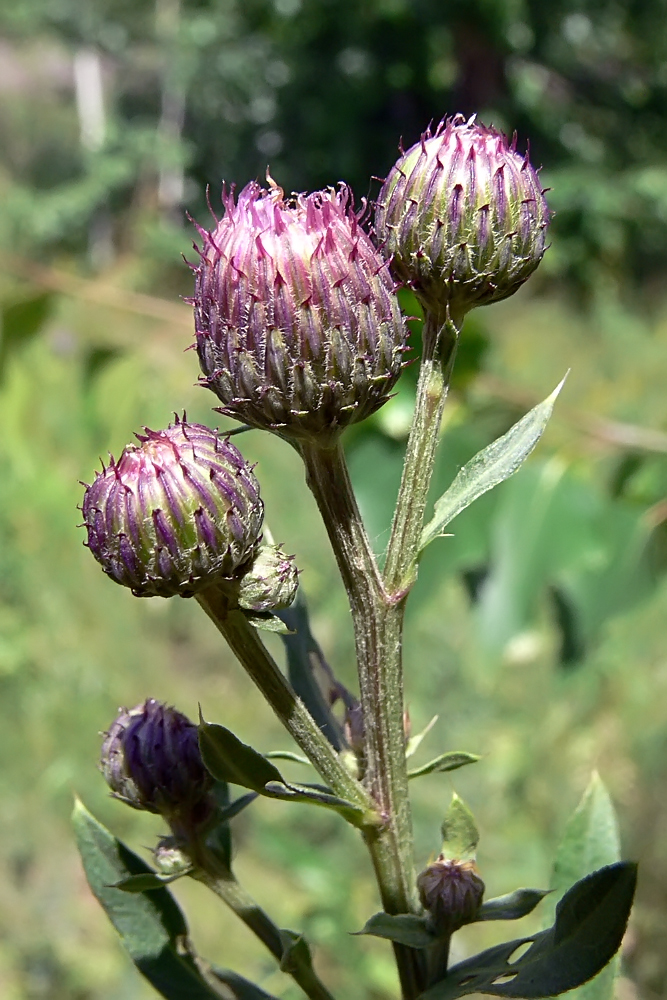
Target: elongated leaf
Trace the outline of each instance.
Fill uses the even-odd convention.
[[[279,799],[310,804],[334,810],[344,817],[347,821],[356,826],[362,826],[368,820],[365,811],[360,807],[346,800],[337,797],[326,790],[322,790],[316,786],[289,783],[282,781],[268,783],[265,787],[263,794]]]
[[[113,884],[133,876],[151,874],[150,868],[95,819],[77,799],[73,815],[73,825],[86,876],[91,889],[119,934],[122,942],[136,966],[158,992],[168,1000],[219,1000],[219,993],[205,981],[189,948],[187,936],[188,930],[183,914],[169,890],[164,887],[148,893],[131,894],[114,888]]]
[[[219,814],[219,823],[227,823],[255,801],[259,794],[255,792],[250,792],[239,797],[232,802]]]
[[[475,859],[479,835],[473,815],[468,807],[458,795],[454,793],[442,825],[443,844],[441,849],[446,858],[464,861]]]
[[[466,765],[480,760],[480,756],[471,753],[451,751],[443,754],[418,768],[412,770],[408,772],[408,779],[420,777],[435,772],[446,772],[454,770]]]
[[[421,732],[411,737],[407,742],[405,755],[407,760],[414,755],[421,743],[431,730],[440,716],[435,715]]]
[[[341,728],[331,709],[329,701],[323,692],[322,684],[332,689],[336,681],[317,641],[311,632],[305,595],[299,587],[296,599],[290,607],[279,612],[279,616],[289,631],[281,636],[286,651],[289,680],[294,690],[307,707],[319,727],[336,750],[342,750],[345,744]]]
[[[276,998],[262,989],[254,983],[246,979],[233,971],[212,966],[211,971],[212,975],[219,981],[227,986],[236,1000],[276,1000]]]
[[[276,782],[283,783],[283,779],[278,769],[261,754],[240,740],[231,731],[220,725],[206,723],[202,721],[199,727],[199,744],[205,766],[215,779],[247,787],[258,793],[263,792],[267,782]]]
[[[171,875],[161,875],[156,872],[150,872],[128,876],[108,887],[119,889],[124,892],[135,893],[154,891],[188,874],[188,869]]]
[[[511,893],[485,901],[478,912],[475,921],[501,920],[508,920],[518,919],[532,912],[538,904],[552,890],[543,890],[528,888],[520,888]]]
[[[270,760],[282,760],[289,761],[305,765],[311,764],[307,758],[290,751],[270,751],[263,756]]]
[[[420,544],[420,551],[443,532],[445,527],[459,514],[479,497],[507,479],[516,471],[530,454],[539,440],[550,418],[555,401],[564,383],[564,378],[551,395],[522,418],[505,434],[482,450],[462,468],[449,488],[436,503],[432,520],[423,529]]]
[[[434,944],[435,938],[428,928],[425,918],[410,914],[392,915],[382,912],[373,915],[358,934],[374,936],[392,941],[410,947],[418,949],[426,948]]]
[[[595,869],[618,861],[620,857],[620,837],[614,808],[606,788],[599,775],[595,772],[577,808],[567,823],[563,837],[557,851],[551,883],[556,901],[571,885]],[[615,980],[618,972],[618,957],[616,957],[600,974],[571,994],[572,1000],[613,1000]]]
[[[557,906],[555,926],[534,936],[507,942],[473,957],[451,968],[445,978],[421,995],[421,1000],[451,1000],[473,993],[480,993],[533,1000],[560,995],[589,981],[607,964],[619,948],[627,924],[636,885],[636,865],[621,861],[591,874],[571,888]],[[511,961],[513,954],[526,943],[532,944],[530,948],[515,961]]]

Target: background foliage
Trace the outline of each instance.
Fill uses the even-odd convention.
[[[210,423],[212,399],[196,387],[189,311],[177,298],[190,292],[190,277],[179,256],[193,238],[183,210],[206,222],[205,185],[215,210],[222,178],[241,185],[267,169],[287,190],[350,181],[360,200],[392,163],[399,135],[412,144],[428,121],[459,110],[517,132],[552,189],[553,244],[537,276],[513,300],[473,313],[468,322],[433,490],[442,491],[462,464],[572,370],[549,431],[525,470],[463,514],[425,556],[408,618],[407,691],[415,732],[440,713],[424,753],[456,748],[486,755],[476,767],[414,782],[418,861],[438,850],[438,825],[453,787],[473,805],[482,829],[479,861],[490,895],[549,882],[552,856],[567,817],[598,767],[620,812],[625,853],[642,861],[639,900],[624,955],[620,1000],[662,998],[667,987],[667,855],[664,848],[667,665],[663,637],[667,606],[666,463],[667,269],[667,23],[660,0],[619,3],[397,0],[157,0],[151,3],[22,0],[0,8],[0,655],[0,993],[9,1000],[131,1000],[148,997],[85,886],[68,827],[73,786],[105,823],[139,849],[154,839],[156,823],[111,802],[95,769],[100,737],[118,706],[156,695],[194,716],[197,706],[264,751],[288,744],[197,608],[187,601],[135,600],[105,579],[81,545],[75,507],[101,453],[118,452],[140,425],[164,426],[174,409]],[[385,945],[348,936],[377,908],[361,846],[336,817],[261,801],[235,822],[239,875],[282,925],[304,929],[316,945],[321,972],[340,996],[385,998],[395,985]],[[257,461],[272,533],[297,555],[316,633],[336,669],[351,686],[352,645],[344,596],[298,462],[283,443],[251,433],[241,440],[248,457]],[[346,437],[353,476],[378,551],[385,545],[416,372],[412,367],[391,404]],[[202,951],[289,998],[293,990],[246,934],[195,886],[177,884]],[[459,958],[498,939],[481,923],[458,936]]]

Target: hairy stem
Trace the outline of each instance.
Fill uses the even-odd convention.
[[[282,939],[280,930],[265,912],[240,885],[230,871],[214,875],[200,869],[194,877],[214,892],[247,926],[276,958],[282,969],[286,942]],[[283,970],[292,976],[307,996],[314,1000],[333,1000],[332,996],[316,975],[311,963],[299,951],[295,951]]]
[[[335,795],[366,809],[369,824],[377,823],[377,812],[369,795],[344,766],[334,748],[319,728],[303,703],[297,696],[253,628],[241,612],[228,609],[225,594],[216,588],[210,588],[199,593],[196,599],[227,641],[232,650],[281,721]]]
[[[306,442],[300,446],[308,481],[322,515],[348,595],[353,620],[364,728],[365,782],[384,822],[382,827],[366,830],[365,837],[372,858],[384,909],[391,914],[418,912],[414,872],[412,827],[405,756],[404,711],[401,657],[401,617],[395,603],[387,596],[353,493],[342,449],[339,443],[327,448]],[[415,997],[421,990],[420,956],[411,949],[394,945],[404,996]]]

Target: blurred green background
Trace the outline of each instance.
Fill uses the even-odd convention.
[[[192,290],[180,253],[194,255],[185,210],[206,225],[206,184],[217,211],[222,180],[241,185],[267,169],[287,191],[350,181],[359,199],[374,196],[402,135],[406,149],[430,121],[458,111],[517,133],[552,190],[552,245],[537,275],[513,299],[469,316],[434,485],[442,491],[461,464],[572,371],[546,436],[524,471],[467,511],[425,556],[407,620],[406,687],[414,731],[440,714],[423,754],[461,748],[485,755],[474,769],[422,778],[413,787],[419,864],[439,849],[438,826],[453,787],[471,803],[482,830],[479,864],[491,895],[547,882],[559,832],[597,766],[619,810],[626,856],[642,861],[638,902],[626,943],[618,1000],[655,1000],[667,995],[667,291],[667,18],[664,0],[586,3],[581,0],[217,0],[6,0],[0,7],[0,993],[4,1000],[144,1000],[152,994],[136,975],[84,882],[68,827],[73,791],[135,850],[151,845],[161,825],[110,800],[96,766],[100,735],[119,706],[154,696],[228,726],[263,751],[290,745],[196,605],[187,601],[136,600],[109,582],[83,548],[76,507],[101,455],[118,453],[140,426],[164,427],[174,410],[216,425],[213,397],[196,387],[190,311],[178,298]],[[340,820],[303,807],[261,801],[235,821],[237,872],[279,924],[307,931],[323,976],[339,997],[385,999],[396,985],[385,944],[349,936],[378,906],[362,844]],[[340,677],[353,687],[352,641],[346,604],[318,517],[294,454],[283,443],[253,431],[240,442],[258,468],[272,532],[297,556],[316,634]],[[353,478],[378,552],[386,543],[416,374],[412,365],[389,406],[346,437]],[[291,1000],[297,994],[249,935],[199,885],[177,884],[200,951]],[[456,937],[457,956],[498,940],[479,924]]]

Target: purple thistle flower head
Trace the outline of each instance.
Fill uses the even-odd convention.
[[[85,492],[82,509],[88,547],[112,580],[131,588],[136,596],[190,596],[217,581],[234,576],[237,570],[253,556],[259,542],[264,512],[257,480],[240,452],[225,437],[205,426],[178,420],[165,430],[138,435],[139,445],[128,445],[117,462],[112,459]]]
[[[384,404],[403,367],[406,331],[386,264],[361,226],[347,186],[284,198],[282,190],[272,183],[268,190],[251,181],[234,200],[233,193],[223,192],[225,214],[211,233],[198,227],[203,242],[197,267],[194,299],[196,343],[205,385],[213,390],[222,402],[221,412],[257,427],[272,430],[296,439],[313,438],[325,444],[347,425],[365,418]]]
[[[474,862],[448,859],[441,854],[436,861],[421,872],[417,879],[417,886],[422,904],[429,913],[434,932],[450,934],[475,919],[482,902],[485,887]]]
[[[100,766],[106,781],[115,796],[135,808],[163,815],[171,823],[179,827],[195,827],[208,819],[215,806],[210,793],[214,782],[204,765],[199,749],[197,727],[182,713],[154,699],[148,699],[130,710],[121,709],[106,735],[102,746]]]
[[[510,144],[502,133],[457,115],[440,123],[433,135],[429,129],[414,146],[402,154],[390,171],[377,199],[375,229],[384,254],[391,258],[394,275],[411,286],[426,309],[443,316],[447,307],[463,313],[475,306],[498,301],[514,293],[535,270],[543,256],[550,214],[538,176],[527,157],[516,152],[516,136]]]

